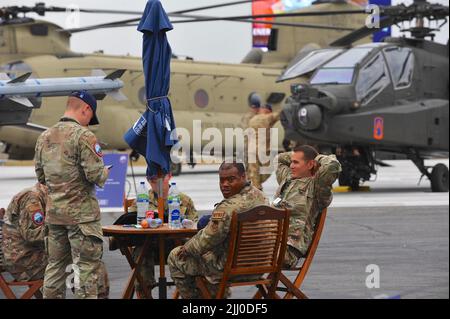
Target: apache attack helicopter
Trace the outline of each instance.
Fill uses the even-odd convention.
[[[238,64],[210,63],[179,59],[174,55],[171,66],[171,85],[170,96],[177,125],[193,132],[193,120],[202,120],[202,129],[211,127],[223,129],[238,127],[243,115],[248,111],[248,99],[255,91],[263,98],[262,103],[270,103],[275,109],[280,109],[285,99],[290,93],[289,83],[276,84],[276,80],[282,73],[291,60],[303,49],[320,47],[363,25],[367,14],[360,6],[336,0],[326,1],[291,13],[253,16],[215,17],[192,15],[192,12],[249,2],[241,1],[169,13],[176,28],[179,23],[227,20],[242,23],[264,23],[273,26],[268,53],[255,48]],[[99,116],[102,124],[91,128],[103,144],[105,149],[124,150],[129,147],[123,139],[124,133],[131,127],[144,111],[146,101],[141,57],[107,55],[100,53],[86,54],[76,53],[70,50],[70,40],[71,34],[104,28],[135,26],[143,12],[83,9],[79,12],[94,13],[114,13],[135,14],[138,18],[75,29],[67,30],[47,21],[37,20],[24,16],[28,13],[36,13],[42,16],[47,12],[66,12],[66,8],[50,7],[38,2],[34,7],[5,7],[0,9],[0,72],[6,73],[12,79],[30,71],[35,78],[66,77],[80,77],[90,75],[92,70],[101,69],[107,74],[121,68],[126,70],[121,79],[124,83],[123,93],[128,97],[127,101],[119,102],[107,97],[99,102]],[[0,100],[0,109],[6,110],[5,103],[10,108],[27,112],[22,126],[1,126],[9,123],[0,123],[0,141],[4,142],[10,159],[32,159],[35,143],[42,129],[56,123],[64,112],[66,97],[52,97],[32,100],[36,107],[32,111],[10,100]],[[186,157],[192,162],[193,153]],[[279,134],[281,146],[283,134]],[[202,140],[205,145],[209,140]],[[277,125],[282,130],[281,123]],[[269,18],[274,20],[264,21]]]
[[[381,8],[380,28],[386,27],[415,19],[415,26],[400,30],[411,33],[411,37],[387,38],[381,43],[355,45],[355,41],[372,33],[376,30],[364,27],[332,42],[328,48],[310,51],[297,59],[278,80],[290,80],[306,75],[310,78],[307,84],[292,84],[291,89],[292,93],[284,107],[281,120],[288,139],[304,143],[316,144],[323,150],[336,153],[343,167],[339,183],[357,189],[360,182],[369,180],[372,174],[376,173],[378,161],[376,155],[380,151],[402,154],[414,162],[422,174],[430,179],[432,192],[448,192],[448,168],[442,163],[431,168],[424,165],[424,159],[434,156],[448,157],[449,145],[449,46],[433,42],[434,32],[446,23],[449,13],[448,5],[431,4],[424,0],[416,0],[409,6],[403,5]],[[439,22],[445,21],[435,28],[431,28],[431,21]]]

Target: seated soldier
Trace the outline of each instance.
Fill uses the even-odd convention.
[[[3,235],[2,248],[4,255],[4,267],[13,277],[17,281],[30,281],[43,279],[47,261],[44,244],[45,229],[44,222],[47,197],[47,187],[38,183],[32,187],[23,190],[14,197],[8,207],[3,218]]]
[[[202,297],[196,285],[195,280],[195,276],[206,276],[211,285],[211,290],[214,295],[217,290],[225,266],[228,249],[231,218],[233,211],[242,212],[259,205],[264,205],[268,203],[267,199],[261,191],[253,186],[248,182],[243,163],[224,163],[219,167],[220,189],[224,198],[221,202],[216,205],[209,222],[205,228],[201,230],[185,244],[172,250],[168,258],[168,264],[171,272],[171,276],[175,283],[183,299],[197,299]]]
[[[22,190],[21,192],[14,196],[3,217],[3,224],[2,229],[3,235],[2,248],[4,256],[4,267],[13,277],[17,281],[24,281],[43,280],[45,271],[47,264],[47,256],[44,243],[46,235],[44,222],[46,203],[48,199],[47,192],[47,188],[44,184],[37,183],[33,187]],[[105,265],[102,262],[99,272],[99,285],[98,283],[99,299],[108,298],[109,292],[109,281]]]
[[[330,205],[332,200],[332,185],[338,177],[341,170],[341,165],[334,155],[320,155],[313,147],[306,145],[294,147],[293,152],[282,153],[278,157],[278,166],[276,174],[279,187],[275,195],[275,199],[273,203],[275,207],[285,207],[291,209],[290,223],[288,237],[288,246],[285,257],[284,264],[284,268],[295,268],[300,259],[304,257],[312,240],[318,215],[322,210]]]
[[[154,253],[157,249],[156,243],[150,247],[149,252],[144,259],[140,268],[139,271],[146,285],[147,292],[150,292],[156,285],[154,273],[155,258],[157,257]],[[197,222],[198,218],[198,214],[191,198],[184,193],[180,193],[181,204],[180,202],[181,214],[187,219]],[[157,177],[152,177],[147,179],[151,187],[149,194],[149,210],[158,211],[158,195],[156,191],[158,186],[157,183]],[[167,174],[163,180],[163,197],[165,200],[165,212],[168,212],[168,206],[167,201],[170,185],[171,174]],[[166,248],[167,254],[176,246],[175,241],[171,239],[166,241]],[[141,297],[144,297],[143,289],[136,280],[135,286],[136,290]],[[142,246],[137,246],[133,252],[133,258],[136,260],[140,253]],[[137,212],[136,202],[134,202],[129,209],[129,212]],[[167,222],[167,214],[164,218],[164,222]],[[158,217],[162,219],[159,215]]]

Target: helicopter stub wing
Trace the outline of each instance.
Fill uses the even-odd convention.
[[[5,102],[0,100],[0,126],[7,125],[19,125],[27,122],[31,114],[32,109],[27,107],[19,106],[13,107],[9,106],[5,107],[2,102]]]

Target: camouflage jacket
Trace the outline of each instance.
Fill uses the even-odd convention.
[[[261,128],[270,128],[279,120],[280,116],[280,112],[273,112],[275,113],[259,114],[258,114],[251,118],[249,122],[249,127],[256,129]]]
[[[46,222],[50,224],[65,225],[72,225],[100,220],[100,211],[95,191],[95,184],[102,188],[108,178],[108,169],[104,166],[101,149],[94,134],[74,120],[69,118],[62,118],[60,122],[43,132],[38,139],[35,150],[35,170],[39,182],[48,186],[49,192],[49,200],[47,208]]]
[[[15,195],[8,207],[4,216],[2,229],[3,235],[2,248],[4,255],[5,268],[12,273],[21,273],[26,272],[31,278],[46,265],[47,261],[44,246],[44,223],[47,194],[46,189],[38,184],[33,187],[28,188]]]
[[[291,153],[283,153],[278,156],[278,166],[276,174],[279,187],[274,198],[281,198],[280,205],[291,209],[290,224],[288,238],[288,245],[298,249],[301,255],[305,255],[311,242],[317,217],[320,211],[330,205],[332,200],[332,185],[338,177],[341,170],[341,166],[334,155],[318,155],[315,160],[320,164],[318,172],[312,177],[293,179],[291,177],[290,165],[291,161],[290,157]]]
[[[242,212],[259,205],[267,205],[268,201],[262,192],[251,185],[247,185],[242,189],[240,193],[228,198],[217,204],[212,214],[211,220],[205,228],[200,231],[184,245],[187,254],[197,256],[202,256],[206,262],[211,263],[212,267],[220,271],[223,271],[227,256],[229,241],[229,235],[232,213],[235,211]]]
[[[280,111],[275,113],[261,114],[256,115],[250,120],[249,124],[249,128],[251,128],[254,130],[249,132],[249,136],[248,138],[249,142],[249,146],[248,151],[250,152],[257,151],[259,148],[264,146],[266,150],[270,150],[270,139],[271,137],[270,130],[279,119],[280,117]],[[263,135],[259,134],[261,133],[258,129],[262,128],[266,129]],[[264,142],[264,145],[260,144]]]
[[[193,202],[191,198],[184,193],[180,193],[181,202],[180,206],[182,215],[184,214],[185,218],[189,219],[193,221],[197,222],[198,218],[198,214],[196,210]],[[149,210],[156,211],[158,210],[158,197],[156,192],[150,191],[149,194]],[[136,202],[135,199],[127,211],[132,212],[136,212],[137,210]],[[168,204],[165,200],[165,211],[168,211]]]
[[[252,112],[246,112],[248,113],[244,114],[241,120],[241,126],[244,130],[249,127],[249,123],[250,121],[256,114]]]

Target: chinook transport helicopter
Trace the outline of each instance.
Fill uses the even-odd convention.
[[[377,164],[384,164],[377,160],[377,152],[382,151],[406,155],[430,181],[432,192],[448,192],[448,168],[443,164],[438,164],[431,168],[424,165],[424,159],[435,156],[448,157],[449,145],[449,46],[433,42],[434,33],[447,22],[449,7],[437,4],[431,4],[424,0],[415,0],[412,5],[380,8],[380,28],[415,19],[416,24],[400,31],[411,32],[411,37],[387,38],[381,43],[354,45],[356,41],[374,32],[374,30],[364,27],[332,42],[328,48],[311,51],[298,58],[279,79],[279,81],[291,80],[307,74],[310,79],[307,84],[292,84],[291,95],[284,106],[281,120],[287,138],[304,143],[316,144],[323,150],[336,153],[343,167],[339,183],[357,189],[361,181],[367,181],[377,170]],[[443,21],[437,28],[431,28],[431,21]]]
[[[227,20],[248,23],[269,23],[273,29],[268,52],[253,49],[240,64],[210,63],[173,58],[170,96],[177,125],[193,133],[193,120],[202,120],[202,129],[213,127],[222,130],[239,126],[243,115],[248,111],[248,100],[255,91],[260,94],[264,103],[270,103],[275,109],[280,109],[290,90],[289,84],[279,84],[275,82],[289,62],[305,47],[320,47],[362,25],[366,17],[365,11],[359,6],[336,0],[321,3],[292,13],[260,16],[220,17],[193,16],[191,12],[249,2],[241,1],[169,13],[171,17],[189,19],[182,21],[173,20],[174,26],[178,23]],[[100,53],[86,54],[76,53],[70,50],[70,34],[103,28],[110,28],[122,26],[133,26],[140,18],[141,12],[83,9],[79,12],[96,13],[135,13],[139,18],[70,30],[65,30],[52,23],[25,17],[26,13],[36,13],[42,16],[47,12],[66,12],[66,8],[48,7],[43,3],[38,3],[33,7],[5,7],[0,9],[0,71],[13,78],[30,71],[35,78],[62,77],[80,77],[90,75],[92,70],[97,69],[110,73],[118,69],[127,70],[120,79],[125,83],[122,91],[129,100],[120,102],[107,97],[99,102],[99,116],[102,120],[100,125],[91,128],[103,144],[105,149],[126,150],[128,146],[123,139],[123,135],[135,122],[145,110],[144,82],[141,58],[137,57],[105,55]],[[53,97],[31,100],[37,108],[31,110],[11,101],[0,99],[0,111],[5,109],[5,102],[17,115],[19,110],[26,112],[22,126],[2,126],[0,118],[0,141],[4,142],[10,159],[32,159],[35,143],[42,129],[53,125],[63,113],[66,97]],[[260,21],[261,18],[275,18],[274,22]],[[279,134],[281,146],[283,135]],[[204,145],[209,141],[203,140]]]

